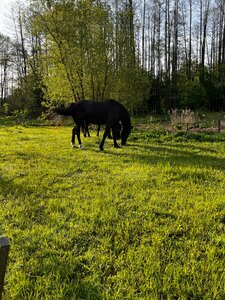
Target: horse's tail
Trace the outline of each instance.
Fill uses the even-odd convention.
[[[59,125],[63,124],[66,118],[72,116],[73,114],[73,105],[72,103],[67,107],[54,107],[50,108],[48,112],[47,117],[51,122],[51,123],[55,125]]]

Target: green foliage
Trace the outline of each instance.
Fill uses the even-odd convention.
[[[195,110],[204,107],[207,94],[198,77],[196,77],[192,80],[189,80],[186,78],[181,77],[178,83],[178,89],[180,97],[179,107],[189,107]]]
[[[109,8],[105,5],[96,5],[91,1],[80,1],[76,3],[67,3],[55,4],[51,10],[46,10],[41,18],[34,16],[33,25],[40,36],[43,31],[47,40],[47,52],[43,52],[44,81],[47,90],[47,95],[50,101],[70,102],[74,97],[75,100],[87,98],[92,99],[102,99],[109,92],[107,84],[112,74],[110,67],[112,64],[112,47],[113,39],[112,26]]]
[[[2,106],[2,112],[4,115],[8,115],[10,112],[10,108],[9,103],[4,103]]]
[[[223,111],[225,108],[224,92],[225,88],[224,75],[224,66],[222,63],[218,68],[212,69],[205,67],[203,69],[199,66],[192,64],[191,75],[187,75],[186,65],[181,65],[181,66],[176,75],[176,81],[174,82],[165,75],[161,78],[160,76],[153,78],[153,81],[150,99],[148,101],[149,107],[152,111],[161,112],[161,111],[165,112],[174,108],[185,109],[186,106],[194,110],[202,109],[212,111]]]
[[[43,84],[38,76],[34,75],[29,75],[24,78],[21,78],[18,87],[14,89],[11,95],[8,100],[7,105],[7,113],[20,114],[27,118],[33,118],[38,116],[42,113],[42,108],[41,104],[44,100],[43,89],[44,89]]]
[[[140,69],[136,68],[123,68],[119,73],[116,81],[115,92],[116,93],[112,95],[117,99],[121,99],[119,100],[124,103],[130,110],[134,110],[139,108],[145,104],[149,96],[150,92],[151,82],[148,74]]]
[[[69,144],[71,128],[65,127],[31,126],[12,126],[7,119],[0,129],[1,142],[0,147],[0,234],[8,236],[11,244],[4,296],[4,300],[29,299],[170,299],[225,299],[225,286],[224,255],[225,251],[224,230],[225,219],[224,206],[225,167],[224,162],[224,134],[216,135],[198,135],[186,133],[172,134],[164,130],[151,131],[141,126],[133,131],[128,142],[128,146],[121,149],[114,149],[112,141],[107,139],[104,152],[97,151],[99,140],[93,130],[89,139],[83,139],[85,150],[71,149]],[[157,125],[149,119],[146,124],[155,129]]]
[[[25,115],[36,111],[37,101],[39,108],[41,101],[46,106],[50,106],[85,99],[101,100],[109,98],[114,98],[122,101],[131,112],[150,111],[154,113],[166,113],[169,109],[189,107],[194,110],[199,109],[207,109],[211,111],[223,111],[225,107],[225,65],[223,55],[223,35],[215,32],[210,38],[208,29],[192,36],[197,39],[195,43],[185,37],[186,33],[185,22],[189,22],[187,5],[178,5],[174,12],[178,18],[174,23],[167,22],[167,13],[174,4],[167,2],[153,1],[153,5],[135,5],[134,1],[103,1],[81,0],[77,1],[57,0],[31,0],[24,10],[19,6],[14,20],[18,20],[18,31],[16,44],[8,38],[0,34],[1,44],[2,93],[0,101],[1,111],[3,102],[15,103],[15,108],[12,104],[10,109]],[[202,50],[205,55],[204,59],[196,56],[199,51],[193,45],[197,46],[204,38],[213,39],[214,43],[208,43],[208,56],[206,65],[206,52]],[[213,0],[210,6],[209,13],[214,21],[223,12]],[[34,97],[32,90],[34,86],[32,76],[38,73],[41,90]],[[11,98],[7,95],[15,86],[15,82],[21,75],[27,77],[21,79]],[[190,32],[198,22],[194,9]],[[11,70],[16,70],[15,74],[11,80]],[[170,37],[176,32],[175,37],[172,41]],[[178,20],[182,16],[183,21]],[[204,33],[206,37],[200,35]]]
[[[46,106],[62,103],[67,103],[74,100],[87,99],[100,100],[110,98],[116,98],[127,104],[128,108],[133,109],[141,105],[149,95],[150,84],[149,75],[136,65],[134,57],[134,47],[131,47],[132,38],[129,34],[130,24],[128,21],[130,14],[125,8],[116,14],[112,7],[100,1],[96,2],[85,0],[86,1],[68,2],[59,1],[51,3],[51,9],[38,1],[33,1],[33,6],[28,25],[29,30],[40,38],[44,39],[46,42],[41,45],[41,55],[37,57],[43,62],[39,65],[41,69],[39,73],[43,76],[45,98],[48,99]],[[115,17],[118,23],[115,25]]]

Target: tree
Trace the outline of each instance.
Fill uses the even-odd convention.
[[[10,75],[11,75],[10,71],[11,67],[12,53],[12,44],[10,38],[1,34],[0,35],[0,94],[0,109],[2,105],[6,100],[9,94]]]
[[[34,1],[33,14],[33,25],[37,34],[44,36],[44,46],[47,50],[42,54],[48,69],[44,70],[44,81],[48,89],[48,97],[51,98],[57,96],[62,100],[63,94],[66,101],[72,98],[76,101],[83,98],[102,99],[109,91],[109,78],[112,74],[111,69],[113,58],[112,53],[113,39],[112,24],[111,24],[109,7],[100,3],[95,4],[88,0],[75,3],[69,2],[62,3],[52,2],[50,9],[43,1],[41,8],[39,1]],[[54,84],[56,77],[65,87],[62,94],[60,91],[60,85]]]
[[[149,1],[143,0],[80,0],[76,1],[66,0],[31,0],[28,9],[20,5],[14,9],[15,39],[9,49],[7,60],[1,60],[1,97],[7,98],[16,86],[27,91],[33,84],[33,91],[40,87],[44,94],[45,101],[47,106],[57,103],[65,103],[82,99],[92,99],[100,101],[107,98],[115,98],[121,101],[133,112],[147,106],[154,112],[159,112],[189,104],[193,107],[203,106],[212,109],[223,109],[224,105],[225,76],[224,72],[225,56],[225,0],[194,0],[153,0]],[[33,78],[37,78],[38,86],[34,84]],[[195,106],[191,97],[195,99]]]

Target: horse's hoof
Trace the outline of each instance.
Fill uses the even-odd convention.
[[[72,148],[75,148],[75,143],[71,143]]]
[[[99,150],[102,151],[104,150],[103,147],[99,147]]]
[[[85,147],[81,144],[80,143],[79,147],[82,151],[84,148]]]

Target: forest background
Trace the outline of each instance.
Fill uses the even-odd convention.
[[[11,18],[13,38],[0,34],[0,113],[5,114],[22,114],[27,117],[35,117],[40,115],[46,107],[85,99],[101,100],[109,98],[117,99],[125,105],[132,114],[145,112],[156,113],[165,113],[172,108],[181,108],[202,109],[212,111],[221,111],[225,109],[225,0],[115,0],[110,1],[72,0],[30,0],[24,4],[17,2],[11,9]]]

